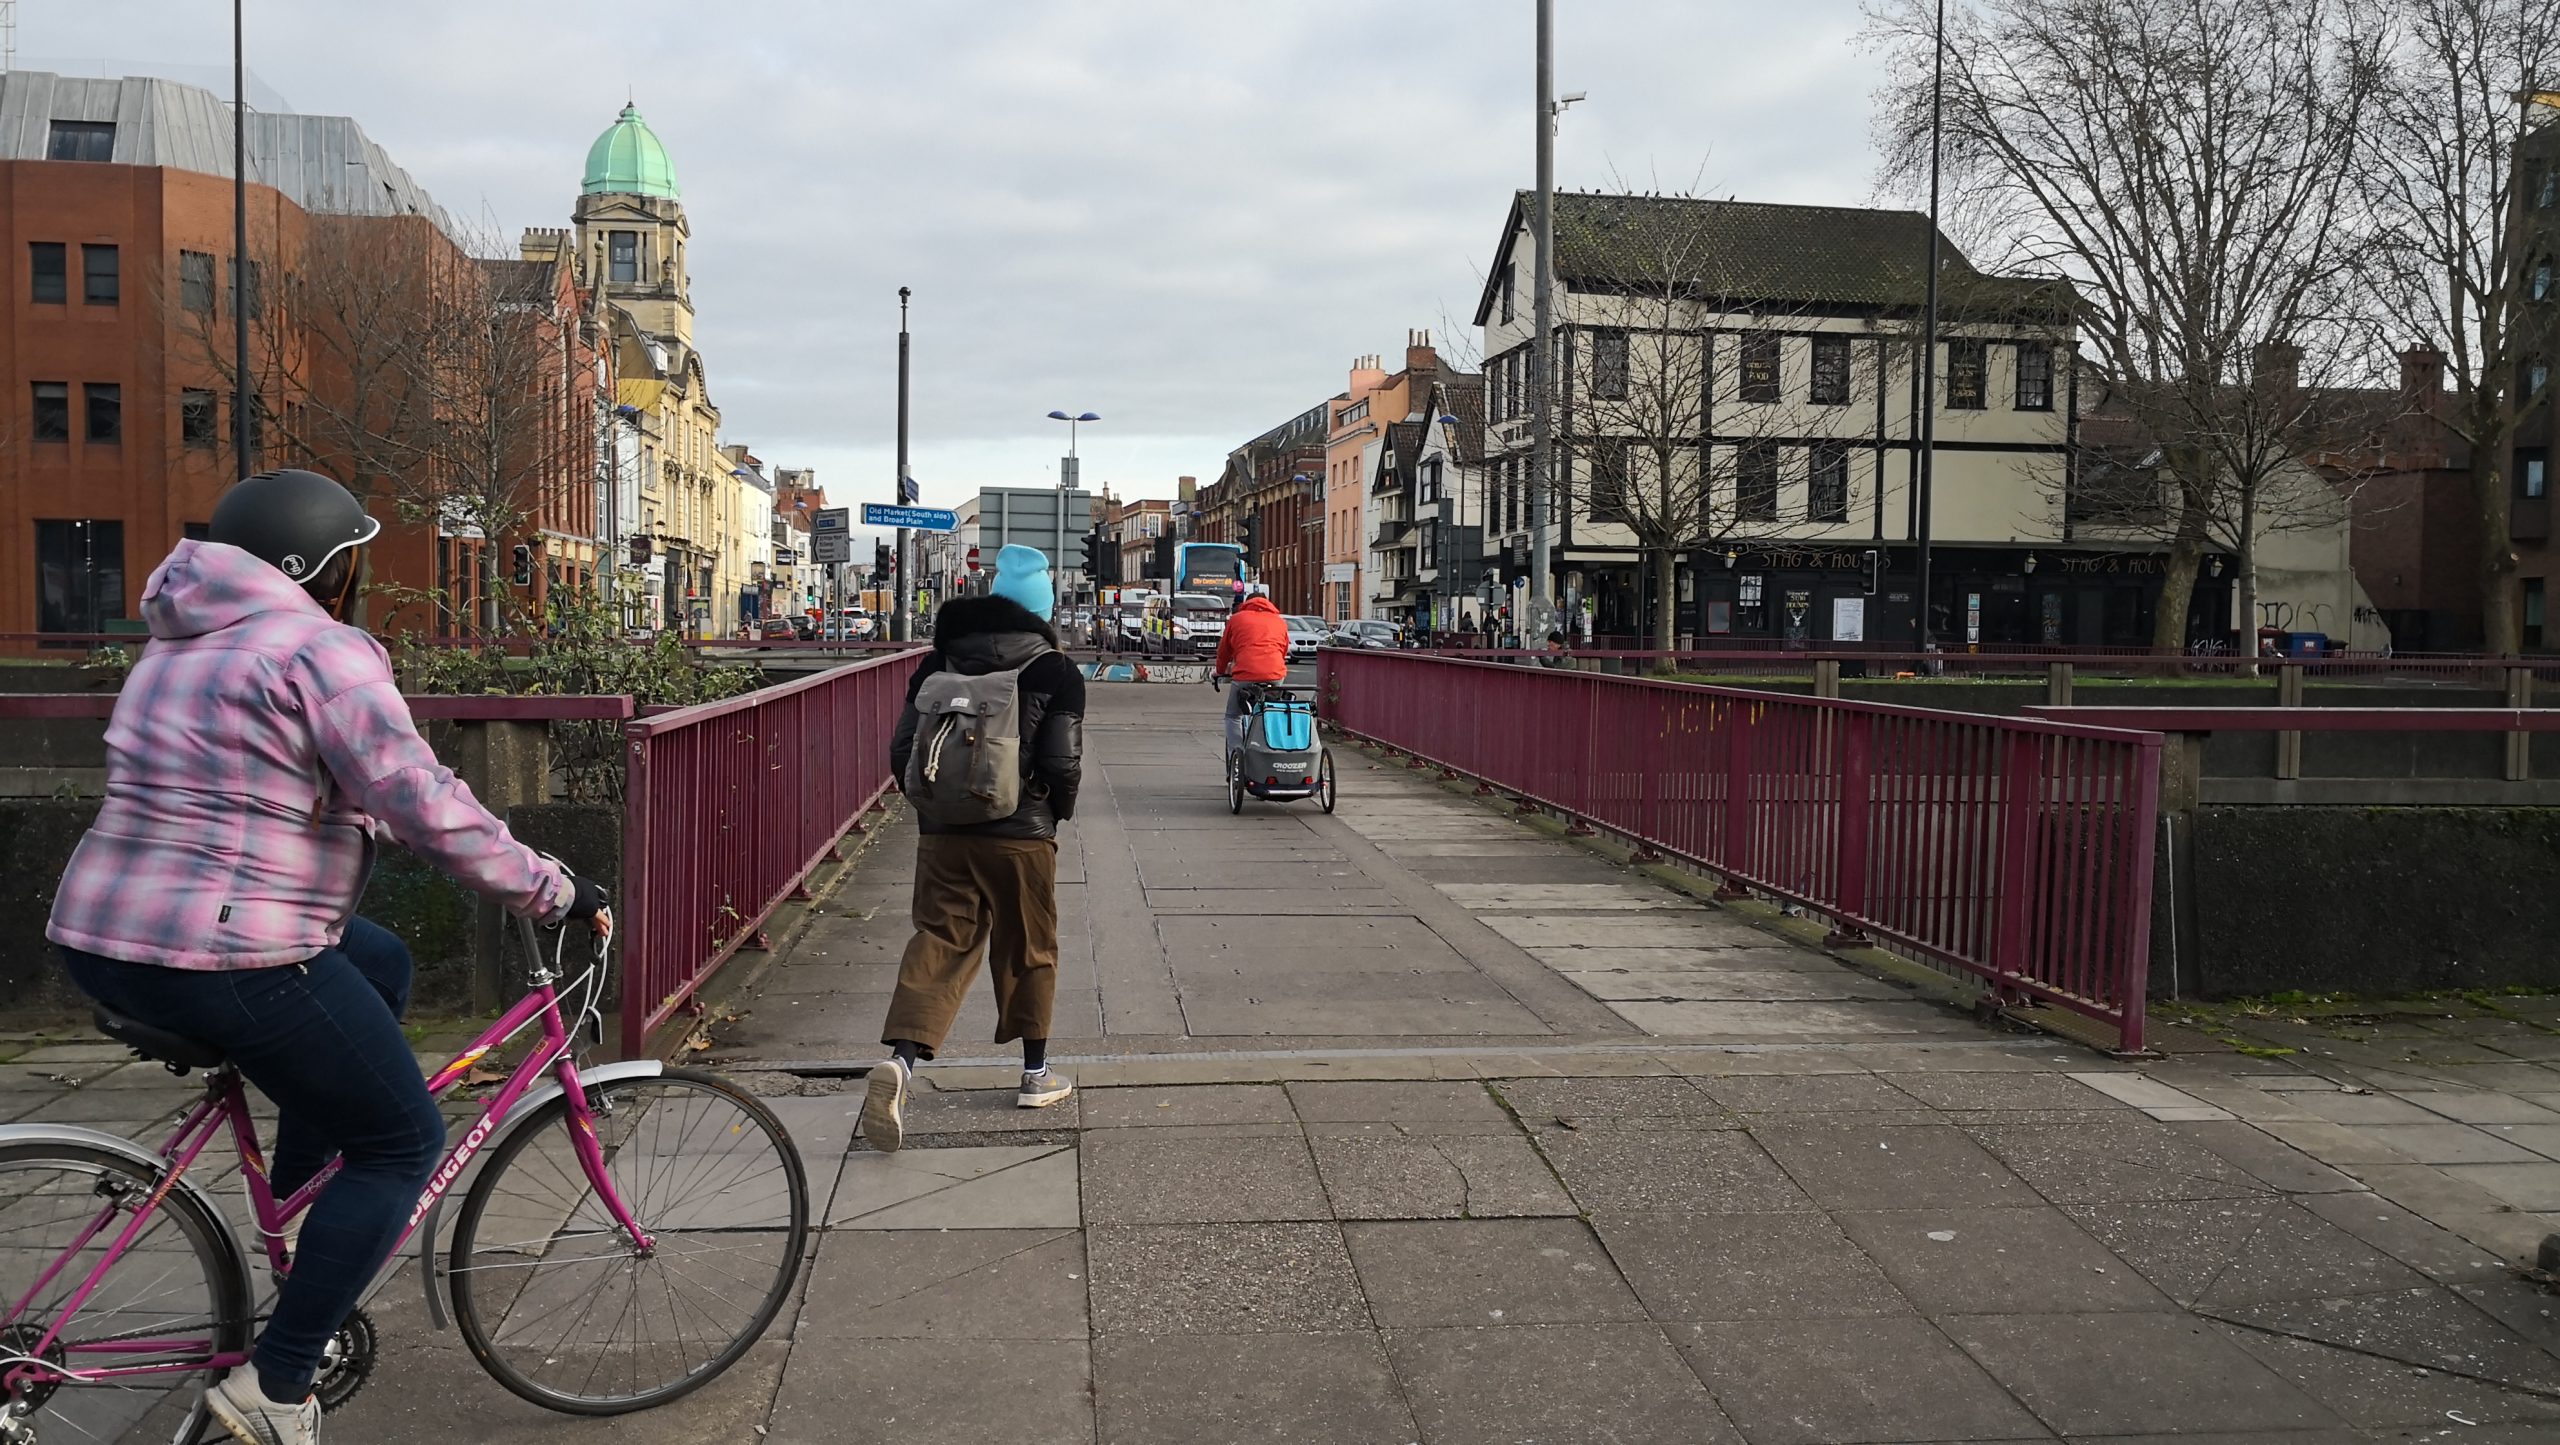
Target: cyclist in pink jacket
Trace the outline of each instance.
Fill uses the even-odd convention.
[[[310,1391],[326,1347],[380,1268],[440,1155],[445,1129],[400,1026],[413,971],[405,944],[356,912],[378,837],[395,842],[516,913],[554,924],[600,911],[602,891],[516,841],[419,737],[379,642],[342,620],[361,575],[361,549],[380,529],[346,489],[319,473],[286,469],[245,479],[223,495],[205,541],[182,541],[147,583],[141,607],[153,638],[121,690],[107,731],[107,799],[64,874],[47,927],[75,984],[110,1011],[221,1048],[280,1111],[270,1180],[280,1197],[314,1178],[332,1153],[344,1161],[309,1211],[252,1364],[209,1389],[206,1404],[237,1439],[255,1445],[311,1445],[320,1413]]]

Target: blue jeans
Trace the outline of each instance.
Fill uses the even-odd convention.
[[[268,1397],[292,1402],[307,1397],[329,1339],[350,1314],[388,1257],[442,1152],[445,1127],[399,1024],[412,981],[412,962],[406,946],[386,929],[360,917],[350,920],[340,944],[300,964],[250,970],[200,971],[127,963],[67,948],[60,950],[72,981],[91,998],[138,1021],[219,1047],[280,1110],[270,1178],[280,1198],[314,1177],[334,1152],[345,1162],[306,1213],[291,1268],[252,1355]]]

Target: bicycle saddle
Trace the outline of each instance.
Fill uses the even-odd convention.
[[[214,1069],[226,1060],[221,1048],[127,1018],[100,1004],[93,1006],[93,1024],[105,1036],[128,1047],[144,1059],[159,1061],[181,1074],[189,1069]]]

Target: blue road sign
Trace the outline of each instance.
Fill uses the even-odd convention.
[[[950,510],[895,506],[880,504],[864,504],[862,508],[862,524],[866,526],[898,528],[943,532],[954,531],[957,527],[956,513]]]

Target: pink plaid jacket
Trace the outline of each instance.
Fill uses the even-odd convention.
[[[142,602],[152,641],[122,688],[107,731],[107,800],[63,876],[47,930],[52,941],[113,959],[192,969],[248,969],[300,962],[336,944],[367,883],[377,831],[515,913],[551,919],[565,913],[572,895],[564,870],[521,844],[434,755],[416,730],[379,643],[359,629],[338,623],[279,571],[237,547],[185,540],[150,578]]]

